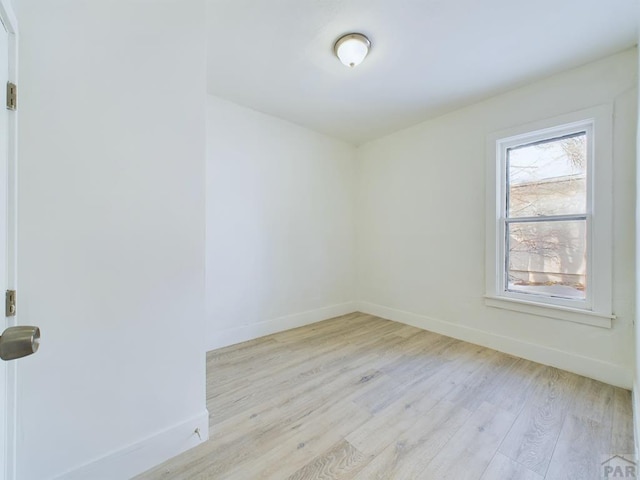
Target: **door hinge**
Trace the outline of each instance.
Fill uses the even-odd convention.
[[[13,83],[7,81],[6,102],[6,108],[10,110],[17,110],[17,86]]]
[[[6,292],[5,309],[5,313],[6,317],[11,317],[16,315],[16,290],[7,290]]]

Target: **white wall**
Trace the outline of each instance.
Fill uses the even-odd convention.
[[[633,372],[633,323],[635,308],[634,247],[635,157],[637,70],[637,51],[633,49],[582,67],[562,73],[451,113],[364,145],[358,149],[360,175],[358,209],[358,285],[361,310],[402,321],[630,388]],[[611,330],[487,307],[482,302],[485,291],[485,169],[486,137],[488,133],[607,103],[614,103],[614,311],[617,317]]]
[[[208,104],[207,204],[207,348],[211,349],[354,311],[355,233],[354,218],[355,150],[351,145],[209,95]]]
[[[205,126],[204,4],[202,0],[113,0],[108,2],[20,0],[18,14],[21,30],[20,56],[19,307],[21,323],[41,325],[43,342],[39,353],[19,362],[18,477],[22,480],[50,478],[67,472],[64,478],[125,479],[199,442],[193,430],[199,427],[206,439],[204,328]]]

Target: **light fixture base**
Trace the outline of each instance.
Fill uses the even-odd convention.
[[[354,67],[363,61],[371,48],[371,42],[366,36],[360,33],[349,33],[338,38],[334,45],[334,52],[343,64],[350,67]]]

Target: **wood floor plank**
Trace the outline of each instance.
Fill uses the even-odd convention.
[[[319,354],[316,348],[306,350],[303,355],[292,356],[287,362],[273,371],[269,370],[269,375],[264,375],[264,370],[260,377],[240,385],[221,387],[215,386],[212,390],[220,388],[224,391],[213,395],[209,394],[207,405],[212,415],[213,425],[264,402],[264,398],[271,398],[327,373],[344,373],[354,370],[360,366],[366,366],[368,371],[387,355],[400,356],[399,351],[393,352],[394,345],[406,341],[400,337],[378,338],[374,336],[366,342],[345,346],[341,349],[334,344],[323,348]],[[334,382],[326,382],[327,388],[332,388]],[[254,360],[260,363],[259,357]],[[375,355],[370,354],[375,351]]]
[[[530,470],[498,452],[494,457],[482,476],[480,480],[499,480],[503,479],[514,480],[542,480],[544,477]]]
[[[631,392],[618,388],[614,388],[614,398],[612,408],[612,425],[611,430],[610,453],[615,454],[624,455],[633,453],[635,448],[634,443],[632,401]]]
[[[252,414],[240,414],[236,417],[216,426],[210,442],[217,459],[216,465],[211,467],[220,475],[235,468],[239,464],[244,464],[254,458],[267,455],[270,450],[281,446],[285,441],[289,445],[304,443],[309,444],[308,440],[291,441],[303,427],[323,422],[328,423],[343,416],[335,414],[335,407],[339,411],[353,411],[350,400],[354,394],[354,385],[358,391],[373,387],[380,377],[373,372],[363,375],[357,371],[349,374],[343,374],[340,380],[344,388],[333,391],[324,390],[320,384],[310,392],[303,392],[292,398],[285,392],[266,408],[256,407]],[[358,414],[366,412],[360,408]],[[361,424],[358,420],[353,428]]]
[[[422,331],[416,327],[411,326],[407,325],[404,325],[396,330],[393,334],[407,338],[418,333]]]
[[[289,475],[288,480],[344,479],[363,467],[370,459],[354,447],[348,441],[343,440],[337,444],[328,451],[322,454],[290,476]]]
[[[254,451],[251,458],[228,474],[220,477],[226,480],[245,480],[249,478],[255,478],[279,480],[286,478],[305,466],[342,439],[350,432],[356,429],[370,418],[370,414],[352,402],[347,401],[333,404],[312,417],[292,426],[287,435],[281,436],[273,444],[272,448],[263,453]]]
[[[446,401],[441,401],[426,415],[416,419],[412,427],[399,433],[394,431],[386,440],[393,439],[381,452],[376,453],[372,461],[353,478],[357,480],[388,479],[414,479],[426,472],[428,464],[442,449],[471,416],[470,412]],[[377,438],[357,436],[355,439],[361,450],[375,452],[384,441]]]
[[[455,386],[453,390],[445,397],[450,401],[459,405],[469,410],[474,411],[492,395],[500,387],[503,377],[507,372],[517,361],[515,357],[498,352],[493,352],[493,354],[476,370],[464,381]]]
[[[604,459],[608,458],[610,441],[605,432],[609,429],[602,424],[588,417],[579,417],[570,413],[566,418],[545,478],[552,480],[567,480],[596,479],[600,477],[600,464]]]
[[[374,417],[352,434],[347,437],[352,443],[366,453],[377,453],[395,437],[414,425],[419,417],[431,415],[430,410],[444,398],[465,381],[475,371],[469,366],[474,366],[478,368],[483,365],[478,357],[474,357],[471,353],[477,353],[477,349],[473,345],[461,343],[458,347],[466,346],[466,353],[459,349],[456,361],[451,361],[446,368],[438,369],[434,372],[424,373],[409,384],[400,386],[401,395],[394,391],[395,400],[387,405],[385,409],[381,410],[373,409]],[[380,395],[380,388],[385,388],[387,384],[382,383],[368,393],[371,395]],[[492,356],[498,352],[482,351]],[[384,431],[387,435],[378,435],[379,431]],[[356,402],[360,401],[363,397],[357,397]],[[392,388],[398,388],[395,384]]]
[[[386,383],[381,383],[377,389],[364,393],[357,398],[356,402],[366,407],[373,413],[379,413],[400,399],[425,385],[424,381],[430,377],[446,371],[447,375],[439,375],[440,381],[435,385],[430,382],[432,388],[448,392],[465,381],[491,357],[496,353],[464,342],[447,343],[444,347],[446,354],[440,351],[441,345],[435,344],[433,350],[421,355],[402,356],[407,366],[405,372],[399,373],[382,368],[390,380]]]
[[[574,396],[570,408],[571,413],[577,416],[589,418],[599,423],[609,427],[611,426],[613,417],[613,407],[615,392],[615,387],[603,383],[586,377],[579,377]]]
[[[624,454],[633,453],[633,425],[630,392],[589,379],[458,340],[364,314],[351,314],[207,353],[207,404],[210,414],[210,439],[205,443],[137,477],[141,480],[229,480],[326,478],[339,480],[467,478],[490,480],[558,478],[583,478],[594,473],[594,463],[603,453]]]
[[[469,419],[456,433],[447,444],[433,459],[420,474],[414,477],[427,479],[444,478],[477,480],[483,473],[493,458],[504,437],[511,427],[516,417],[512,414],[485,402],[477,409]]]
[[[440,397],[431,395],[425,392],[421,392],[412,398],[403,398],[382,414],[376,415],[345,438],[363,452],[371,454],[377,454],[406,431],[412,429],[422,418],[431,416],[431,410],[440,402]],[[385,435],[379,435],[382,431]]]
[[[524,359],[518,359],[502,377],[500,383],[488,396],[486,400],[496,406],[517,415],[521,412],[527,402],[531,397],[532,392],[536,386],[536,379],[539,378],[547,367]]]
[[[541,475],[545,474],[549,464],[566,415],[580,377],[548,366],[536,380],[537,386],[531,398],[527,403],[500,447],[500,452],[519,463]]]

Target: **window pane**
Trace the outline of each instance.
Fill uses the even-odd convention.
[[[535,294],[564,298],[585,300],[586,296],[586,220],[573,220],[569,221],[555,221],[507,223],[507,249],[508,255],[507,290],[515,292]]]
[[[508,217],[530,217],[542,215],[586,214],[586,187],[587,139],[586,132],[579,133],[507,149]]]

